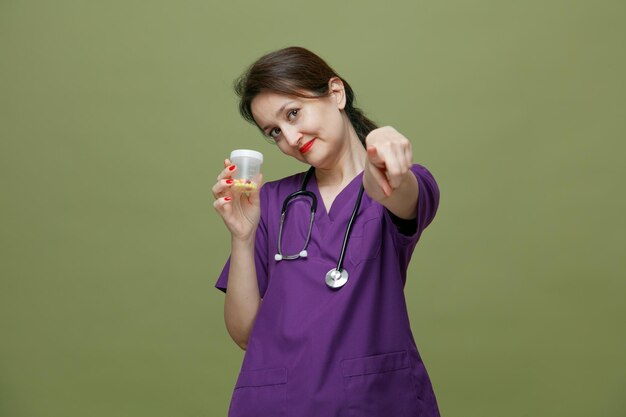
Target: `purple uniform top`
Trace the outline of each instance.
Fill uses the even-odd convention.
[[[349,272],[349,279],[341,289],[330,289],[325,282],[325,274],[337,265],[347,224],[353,211],[363,174],[358,175],[336,196],[329,213],[325,209],[314,174],[306,187],[317,195],[318,205],[306,258],[276,261],[281,206],[287,196],[301,187],[304,173],[264,184],[260,192],[261,217],[255,240],[255,261],[261,304],[255,320],[229,408],[229,417],[315,417],[440,416],[429,377],[417,349],[411,330],[403,291],[410,258],[421,233],[432,220],[438,207],[439,193],[437,185],[431,174],[422,166],[416,164],[411,168],[419,183],[417,231],[409,236],[401,234],[388,210],[364,193],[347,246],[343,266]],[[309,227],[310,200],[299,199],[289,204],[282,234],[282,254],[297,254],[303,247]],[[227,287],[229,259],[215,286],[225,292]]]

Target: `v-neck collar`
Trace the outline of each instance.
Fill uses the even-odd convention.
[[[339,192],[333,201],[329,211],[325,204],[320,192],[316,176],[312,175],[309,181],[310,190],[315,193],[318,200],[318,214],[322,214],[325,218],[327,217],[332,223],[337,217],[339,212],[347,206],[349,206],[349,210],[351,214],[356,201],[359,187],[362,183],[363,171],[361,171]]]

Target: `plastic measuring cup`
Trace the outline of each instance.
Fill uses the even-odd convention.
[[[237,166],[237,170],[233,175],[234,182],[232,186],[236,191],[247,192],[253,191],[258,189],[259,175],[261,171],[261,167],[263,160],[263,154],[257,151],[244,149],[240,149],[231,151],[230,160]]]

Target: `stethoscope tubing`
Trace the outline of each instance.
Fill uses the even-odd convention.
[[[288,260],[293,260],[302,257],[308,257],[307,248],[310,241],[315,215],[317,208],[317,196],[312,192],[306,190],[306,186],[314,171],[314,167],[311,167],[307,172],[299,190],[287,196],[282,206],[278,238],[278,252],[275,256],[275,261]],[[283,255],[281,247],[283,227],[288,206],[295,199],[302,196],[307,197],[311,199],[311,213],[307,237],[303,248],[298,254],[292,255]],[[348,273],[343,267],[345,253],[354,221],[359,210],[364,189],[362,184],[361,184],[355,205],[345,231],[340,254],[336,268],[330,270],[326,275],[326,282],[328,286],[335,289],[343,286],[348,278]]]
[[[343,262],[347,245],[354,221],[360,206],[362,195],[364,190],[363,185],[361,185],[354,208],[347,226],[341,250],[336,269],[340,272],[342,270]]]
[[[282,259],[292,260],[301,257],[302,251],[306,251],[311,236],[317,204],[316,196],[311,192],[302,190],[291,194],[287,198],[283,204],[283,207],[281,211],[281,217],[279,229],[278,242],[278,253]],[[293,255],[283,255],[281,247],[283,226],[286,216],[286,211],[288,204],[296,198],[302,196],[306,196],[310,197],[312,201],[311,206],[311,213],[307,237],[303,249],[299,254]]]

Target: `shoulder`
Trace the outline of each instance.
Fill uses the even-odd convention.
[[[261,215],[262,222],[266,220],[270,213],[280,212],[282,204],[289,194],[299,190],[300,188],[306,172],[302,172],[279,179],[266,182],[262,184],[260,191]]]
[[[417,178],[420,189],[420,194],[422,191],[427,192],[433,196],[438,202],[439,198],[439,187],[431,171],[422,165],[418,164],[413,164],[411,170]]]
[[[260,191],[262,195],[264,194],[270,198],[286,192],[289,194],[300,189],[302,182],[306,172],[301,172],[280,179],[269,181],[263,184]]]
[[[420,164],[412,164],[411,170],[417,179],[419,188],[419,193],[426,192],[430,194],[438,201],[439,197],[439,188],[437,183],[431,171],[424,166]]]
[[[283,178],[266,182],[262,184],[260,191],[260,196],[262,212],[272,211],[276,209],[279,210],[285,198],[294,192],[300,190],[306,172],[301,172]]]

